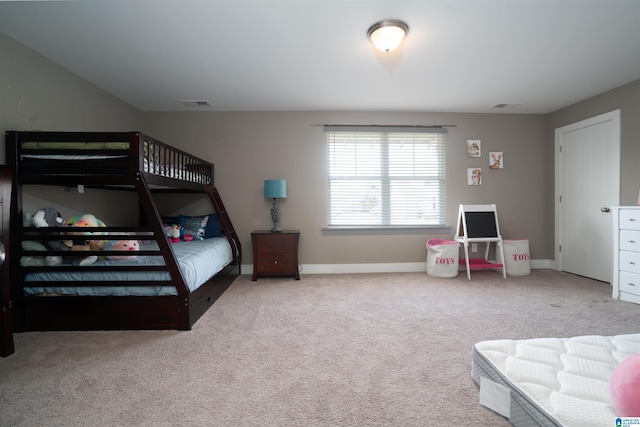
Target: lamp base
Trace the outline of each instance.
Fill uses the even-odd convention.
[[[272,221],[274,222],[274,225],[271,231],[273,233],[281,233],[282,231],[279,226],[280,214],[280,209],[278,205],[278,201],[277,198],[274,198],[273,205],[271,212]]]
[[[273,225],[275,226],[271,229],[271,233],[281,233],[282,231],[278,225]]]

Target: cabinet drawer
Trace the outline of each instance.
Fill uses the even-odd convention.
[[[631,272],[620,271],[619,289],[621,292],[625,292],[637,295],[640,295],[640,274],[630,273]]]
[[[619,212],[619,225],[620,229],[636,230],[640,230],[640,209],[621,209]]]
[[[619,251],[619,270],[640,274],[640,253],[627,251]]]
[[[285,234],[280,235],[256,235],[257,252],[261,253],[266,253],[295,252],[295,235]]]
[[[622,250],[629,251],[640,252],[640,231],[630,230],[620,230],[620,236],[619,249]]]
[[[261,273],[281,273],[290,274],[297,271],[297,265],[295,262],[293,253],[271,253],[269,254],[265,254],[260,257],[256,265]]]

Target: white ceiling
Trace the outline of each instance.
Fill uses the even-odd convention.
[[[425,0],[421,1],[307,0],[140,0],[118,1],[96,0],[92,1],[0,2],[0,31],[143,111],[392,111],[548,113],[640,78],[640,0]],[[402,19],[411,27],[402,48],[389,54],[377,53],[366,38],[367,27],[382,19]],[[185,107],[180,100],[209,100],[211,107]],[[490,107],[500,103],[522,105],[499,111]]]

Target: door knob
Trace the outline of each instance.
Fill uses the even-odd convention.
[[[602,207],[601,210],[601,212],[606,213],[610,212],[610,208],[606,207]]]

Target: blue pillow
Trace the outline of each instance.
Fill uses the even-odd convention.
[[[209,214],[204,236],[206,238],[219,237],[223,237],[220,224],[216,214]]]

